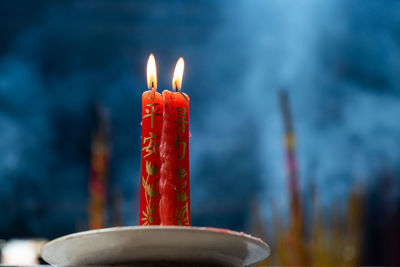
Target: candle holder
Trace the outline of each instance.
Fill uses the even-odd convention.
[[[118,227],[74,233],[54,240],[45,245],[42,251],[42,258],[52,265],[67,266],[105,266],[109,265],[116,266],[143,266],[147,267],[184,266],[228,266],[232,267],[241,266],[251,266],[262,261],[270,255],[270,247],[260,239],[251,236],[244,233],[223,229],[204,227],[158,226],[133,226],[131,227]]]

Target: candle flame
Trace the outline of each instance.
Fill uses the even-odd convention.
[[[184,69],[184,61],[182,57],[180,57],[176,65],[174,73],[172,82],[172,86],[174,91],[180,91],[181,89],[183,75]]]
[[[152,89],[153,87],[156,91],[157,87],[157,77],[156,64],[155,59],[153,54],[150,54],[147,64],[147,81],[148,89]]]

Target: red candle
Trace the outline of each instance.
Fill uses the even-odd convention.
[[[176,169],[175,132],[175,127],[174,122],[175,118],[174,113],[174,96],[172,92],[165,90],[163,93],[163,99],[164,105],[162,134],[160,148],[161,167],[160,174],[161,174],[159,188],[161,196],[160,203],[160,213],[161,225],[175,225],[176,223],[175,217],[176,201],[176,175],[177,169]]]
[[[153,55],[151,54],[148,61],[147,68],[147,80],[149,90],[143,93],[142,98],[142,127],[141,150],[141,173],[140,206],[140,225],[160,225],[159,208],[160,193],[158,192],[160,175],[160,165],[159,147],[161,136],[162,124],[163,102],[161,94],[156,91],[157,85],[155,60]]]
[[[189,156],[189,97],[185,94],[180,92],[184,67],[184,63],[182,58],[180,58],[175,69],[173,81],[173,88],[175,92],[171,92],[166,90],[163,93],[164,110],[163,115],[163,124],[160,151],[161,164],[160,191],[161,196],[160,203],[160,213],[161,225],[190,225],[190,201]]]
[[[190,190],[189,147],[189,98],[185,93],[178,92],[174,93],[175,97],[175,126],[177,127],[176,132],[176,141],[175,146],[177,153],[177,178],[176,182],[177,198],[176,221],[177,225],[190,225]]]

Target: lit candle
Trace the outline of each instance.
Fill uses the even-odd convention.
[[[163,106],[163,100],[161,94],[156,91],[157,85],[156,63],[153,54],[151,54],[148,60],[147,67],[147,84],[149,90],[143,93],[142,98],[142,126],[141,149],[141,178],[140,201],[140,225],[159,225],[160,221],[159,212],[159,203],[160,195],[158,191],[160,175],[160,165],[159,146],[161,137]]]
[[[174,92],[163,90],[163,100],[164,104],[162,134],[160,148],[161,167],[160,188],[160,213],[161,225],[190,225],[190,195],[189,162],[189,97],[185,94],[181,92],[181,87],[184,68],[184,63],[183,58],[180,58],[176,65],[172,83]]]

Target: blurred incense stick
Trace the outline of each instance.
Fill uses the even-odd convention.
[[[96,126],[92,136],[90,168],[89,187],[89,229],[97,229],[105,227],[106,221],[107,186],[108,180],[109,149],[109,121],[107,109],[101,106],[96,106],[95,112],[96,114]]]
[[[288,236],[288,245],[291,251],[293,262],[289,262],[289,264],[300,265],[306,265],[306,258],[303,237],[303,223],[298,188],[298,180],[296,156],[296,144],[294,132],[293,121],[288,94],[286,90],[282,89],[279,93],[279,101],[284,125],[285,137],[286,166],[288,174],[290,198],[290,230]]]

